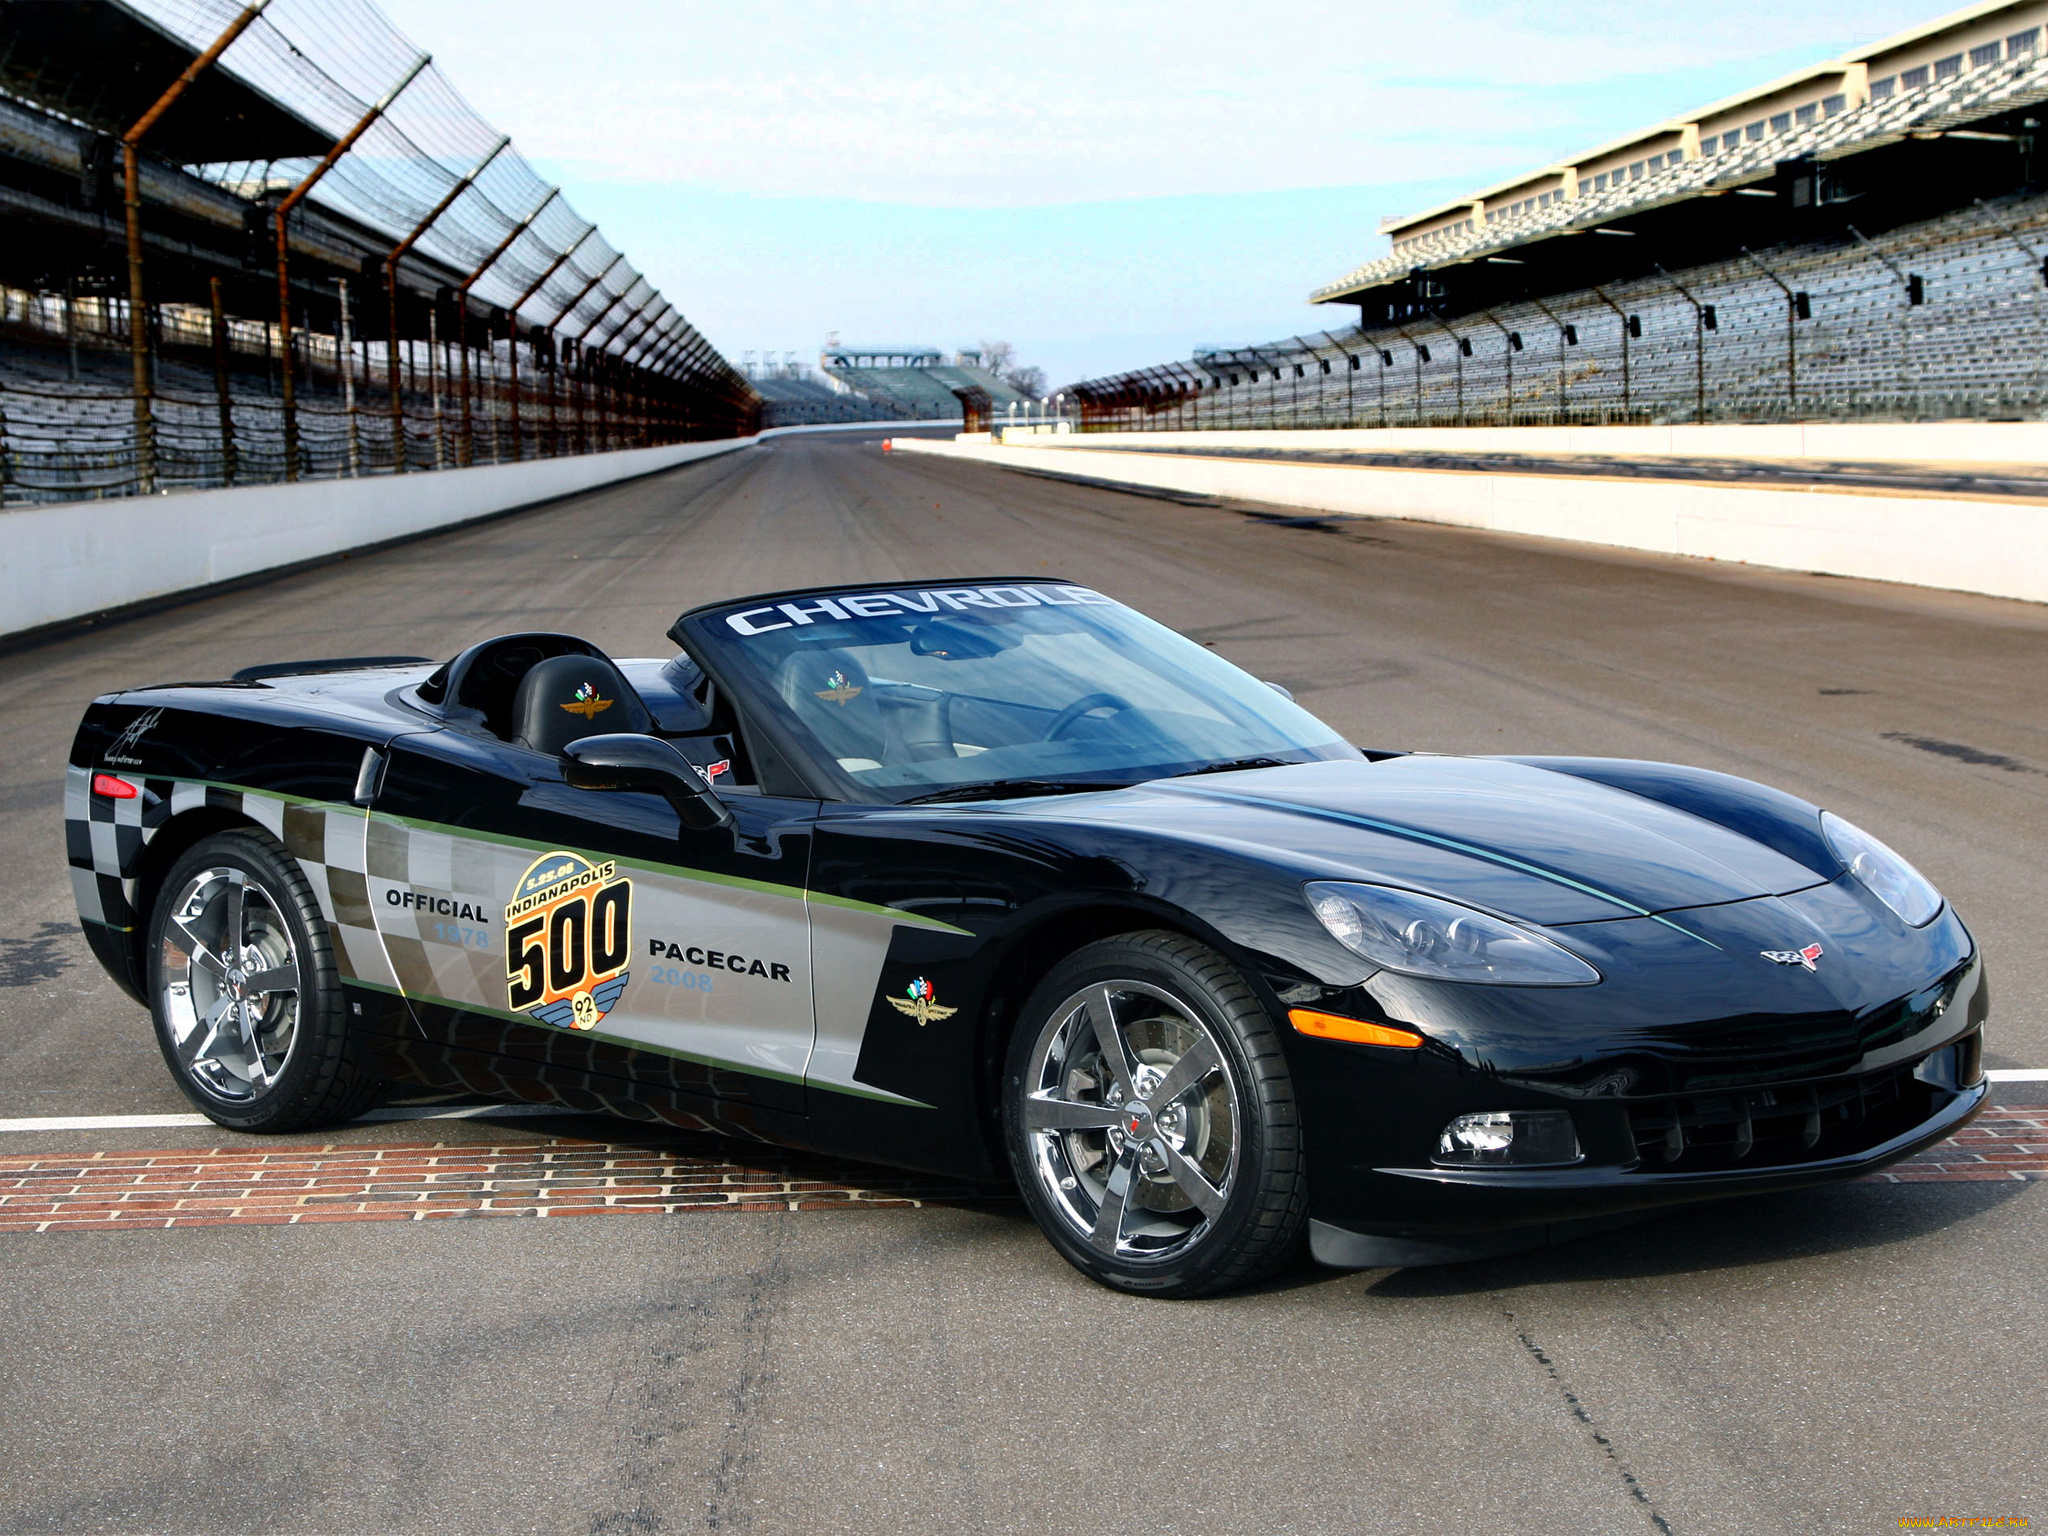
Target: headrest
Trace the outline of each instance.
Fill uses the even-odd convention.
[[[779,695],[835,759],[867,765],[888,760],[887,731],[870,678],[857,658],[847,651],[822,647],[800,649],[784,660],[777,679]]]
[[[520,682],[513,704],[513,741],[532,750],[557,757],[568,744],[589,736],[617,733],[644,733],[652,730],[652,716],[614,664],[605,657],[565,655],[542,660],[531,667]]]

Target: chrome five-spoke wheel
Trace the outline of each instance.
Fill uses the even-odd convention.
[[[348,1120],[370,1104],[380,1089],[370,1040],[349,1027],[329,929],[303,869],[285,847],[259,828],[238,828],[205,836],[173,862],[155,891],[148,935],[149,991],[159,1048],[186,1097],[218,1124],[238,1130],[277,1132]]]
[[[1253,1282],[1289,1261],[1306,1231],[1306,1199],[1296,1107],[1286,1061],[1269,1014],[1243,973],[1224,956],[1186,935],[1143,930],[1091,943],[1055,965],[1023,1007],[1004,1068],[1003,1134],[1026,1203],[1055,1247],[1074,1265],[1107,1285],[1162,1296],[1197,1296]]]
[[[1056,1007],[1032,1054],[1022,1117],[1034,1152],[1032,1169],[1047,1199],[1082,1238],[1107,1257],[1129,1260],[1169,1258],[1197,1239],[1208,1223],[1222,1212],[1230,1190],[1239,1140],[1237,1096],[1216,1043],[1192,1006],[1156,986],[1129,979],[1085,987]]]
[[[229,1103],[245,1103],[273,1087],[282,1074],[299,1033],[301,961],[288,923],[274,898],[244,870],[224,866],[199,869],[184,880],[171,901],[162,932],[159,975],[160,1005],[181,1069],[201,1092]]]

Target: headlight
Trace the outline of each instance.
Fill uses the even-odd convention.
[[[1833,813],[1822,812],[1822,828],[1829,847],[1853,876],[1911,927],[1923,927],[1940,912],[1944,899],[1926,878],[1888,846]]]
[[[1337,882],[1311,882],[1304,888],[1307,900],[1326,929],[1343,945],[1382,968],[1415,976],[1479,984],[1535,986],[1589,985],[1601,981],[1600,973],[1577,956],[1536,933],[1467,907],[1393,887]]]

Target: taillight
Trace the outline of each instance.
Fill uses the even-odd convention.
[[[121,800],[136,798],[141,793],[137,786],[119,777],[103,773],[95,773],[92,782],[92,793],[107,798]]]

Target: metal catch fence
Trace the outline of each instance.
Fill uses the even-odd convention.
[[[0,501],[41,501],[276,480],[416,471],[746,433],[759,424],[760,397],[664,296],[490,125],[369,0],[102,0],[96,5],[0,7]],[[133,67],[109,71],[110,46]]]

